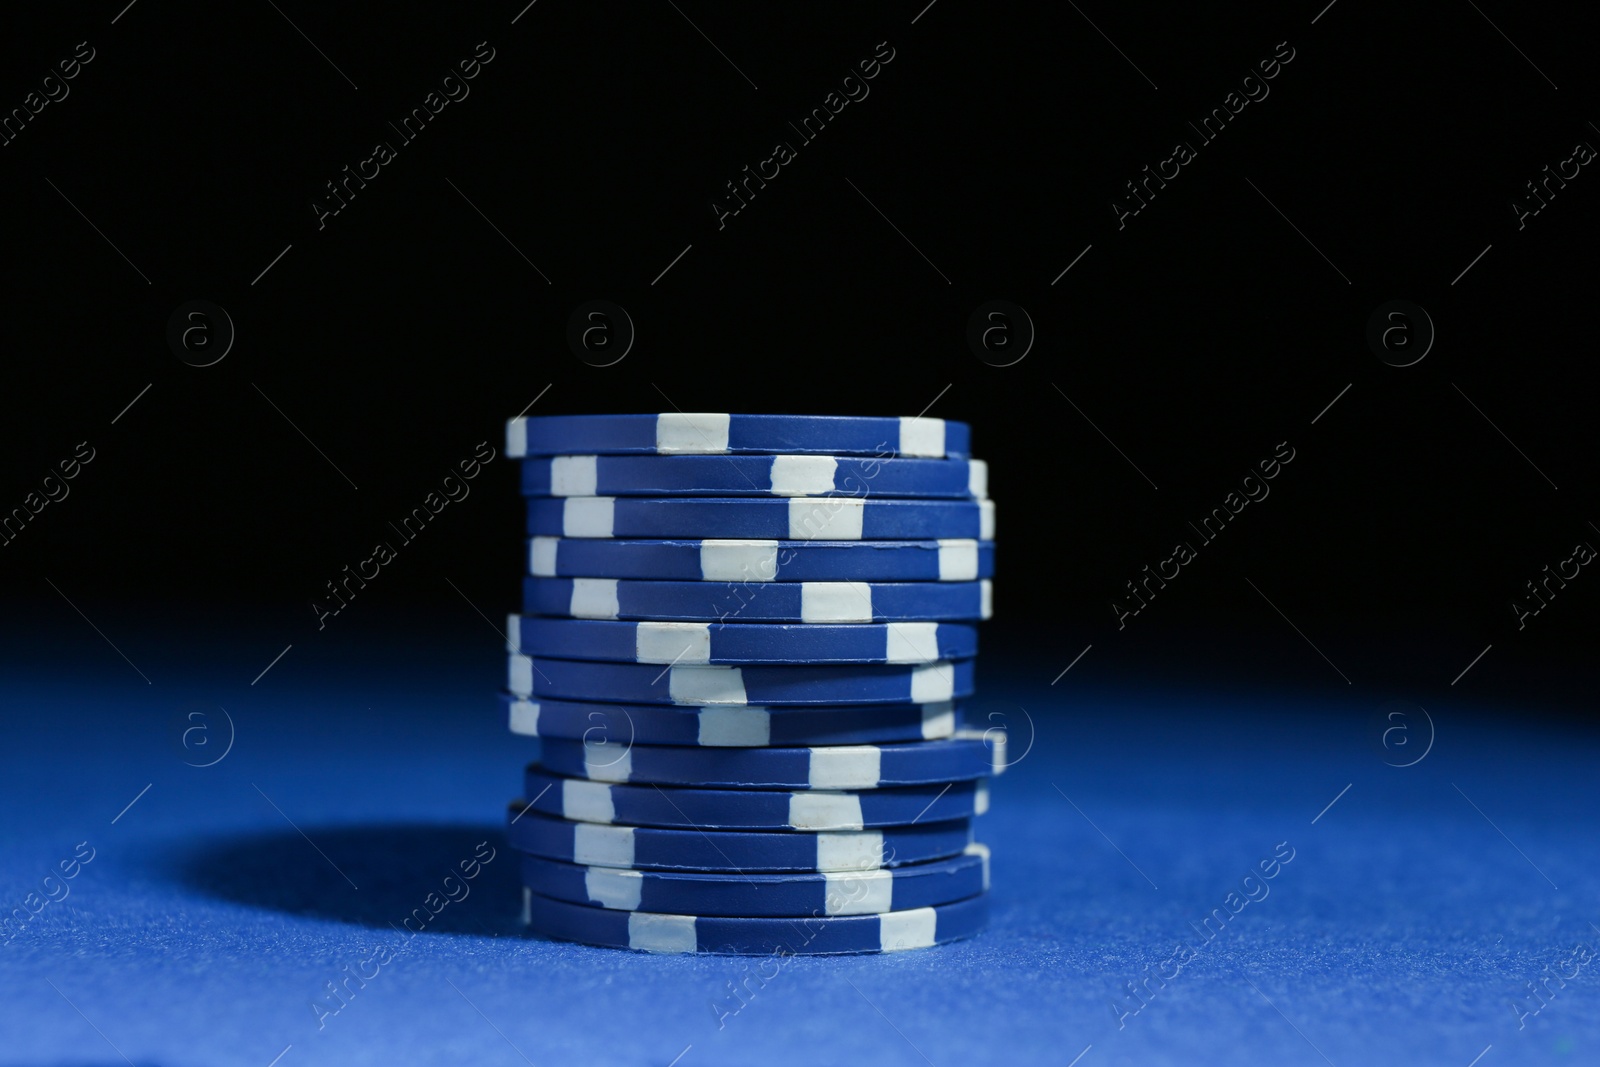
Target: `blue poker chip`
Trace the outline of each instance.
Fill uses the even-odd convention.
[[[993,577],[995,543],[964,539],[908,541],[664,540],[576,539],[540,536],[528,540],[528,574],[539,577],[582,577],[704,581],[737,583],[847,580],[868,581],[967,581]]]
[[[734,456],[730,455],[628,456],[565,455],[522,460],[521,490],[524,495],[542,497],[650,496],[759,496],[804,497],[841,493],[860,496],[970,499],[987,497],[987,467],[983,460],[911,458],[864,458],[816,455]]]
[[[985,500],[878,499],[857,495],[774,498],[706,497],[623,497],[599,496],[527,499],[527,534],[576,538],[752,538],[806,540],[885,540],[967,538],[994,540],[994,501]]]
[[[555,658],[655,664],[911,664],[970,658],[977,654],[977,632],[975,626],[955,623],[918,622],[835,624],[796,623],[792,624],[604,621],[512,615],[508,616],[508,651]]]
[[[989,579],[967,582],[796,582],[740,584],[685,581],[657,581],[599,578],[526,578],[523,585],[523,606],[525,613],[591,619],[658,621],[842,623],[984,620],[992,614],[992,586]]]
[[[656,953],[704,953],[754,955],[824,955],[890,952],[922,948],[975,936],[987,920],[987,894],[982,894],[949,904],[863,915],[814,915],[800,918],[724,917],[613,910],[556,900],[525,889],[525,919],[532,931],[555,939]]]
[[[630,745],[615,741],[593,742],[551,738],[542,743],[542,763],[547,769],[564,775],[601,782],[694,785],[728,789],[862,790],[972,780],[1001,773],[1005,767],[1005,732],[965,730],[948,739],[891,744],[786,748],[719,748]]]
[[[734,872],[767,871],[857,871],[944,859],[961,854],[973,842],[971,822],[965,819],[859,831],[741,831],[638,827],[573,821],[538,814],[519,801],[511,805],[507,835],[509,844],[518,851],[586,866]]]
[[[521,865],[523,885],[538,896],[590,907],[620,911],[702,916],[767,917],[873,915],[942,905],[982,895],[988,888],[988,848],[975,842],[961,857],[896,868],[832,873],[728,874],[644,871],[576,865],[525,855]]]
[[[970,454],[970,429],[967,424],[923,417],[907,418],[686,413],[517,417],[506,422],[506,454],[513,458],[543,455],[602,454],[813,453],[868,456],[965,457]]]
[[[540,699],[536,701],[503,692],[499,697],[513,733],[529,736],[676,746],[745,747],[868,744],[950,737],[955,729],[959,711],[951,701],[925,704],[792,707],[713,706],[709,707],[600,703]]]
[[[840,831],[869,829],[970,818],[987,812],[989,800],[987,784],[983,779],[854,792],[810,790],[689,788],[673,786],[614,784],[564,776],[532,763],[525,771],[524,786],[528,805],[536,811],[574,821],[692,829]]]
[[[935,703],[968,696],[974,691],[974,661],[969,659],[910,666],[870,665],[779,666],[658,666],[651,664],[604,663],[532,657],[514,653],[508,656],[508,689],[515,695],[608,702],[695,705],[806,705]]]

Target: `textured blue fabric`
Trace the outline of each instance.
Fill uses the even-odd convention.
[[[1507,1063],[1600,1062],[1600,962],[1571,964],[1574,945],[1600,949],[1595,738],[1554,727],[1474,718],[1466,708],[1431,708],[1438,739],[1415,767],[1385,766],[1370,710],[1356,698],[1172,691],[1155,684],[1103,691],[1051,680],[1059,665],[984,667],[977,714],[1011,726],[1013,760],[979,829],[994,851],[993,923],[980,939],[934,950],[879,957],[773,960],[661,957],[543,942],[519,935],[515,864],[498,825],[535,743],[508,735],[493,698],[500,655],[489,645],[433,662],[396,660],[379,672],[303,649],[254,688],[227,674],[235,746],[216,766],[190,767],[220,750],[178,747],[174,717],[209,707],[214,744],[226,740],[216,699],[222,673],[145,686],[115,661],[69,690],[47,666],[7,684],[0,897],[9,913],[85,840],[94,857],[0,948],[0,1064],[115,1063],[186,1065],[418,1064],[612,1064],[986,1063],[1099,1064],[1430,1064]],[[496,850],[471,881],[446,882],[461,863]],[[1122,985],[1158,971],[1139,1006]],[[1547,980],[1542,1007],[1524,983],[1548,977],[1547,966],[1570,977]],[[399,928],[415,908],[431,918],[418,936]],[[1241,884],[1264,859],[1275,877]],[[351,972],[342,1001],[325,993]],[[1173,952],[1198,945],[1179,972]]]

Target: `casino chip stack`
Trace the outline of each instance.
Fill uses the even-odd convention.
[[[983,461],[970,459],[968,426],[938,419],[681,414],[519,417],[507,424],[507,455],[521,460],[529,539],[522,614],[509,616],[509,689],[502,697],[513,732],[542,738],[542,759],[526,768],[524,798],[511,805],[508,837],[521,858],[526,920],[537,933],[571,941],[657,952],[829,954],[910,950],[974,935],[985,923],[989,852],[973,838],[972,821],[988,807],[987,778],[1004,767],[1004,736],[960,728],[960,701],[972,694],[977,621],[989,617],[994,515]]]

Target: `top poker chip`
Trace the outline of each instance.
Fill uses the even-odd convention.
[[[786,454],[790,453],[947,458],[970,458],[970,429],[968,424],[924,417],[867,417],[701,413],[665,413],[661,414],[517,417],[506,422],[506,454],[510,457],[586,454]]]

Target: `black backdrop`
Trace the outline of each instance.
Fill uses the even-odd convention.
[[[125,641],[182,664],[173,628],[259,633],[260,662],[288,640],[323,641],[309,603],[484,440],[500,448],[504,420],[538,398],[530,413],[673,410],[928,414],[971,421],[1000,509],[1001,571],[985,653],[1037,647],[1050,674],[1092,644],[1079,670],[1302,682],[1330,693],[1440,692],[1583,706],[1600,586],[1585,567],[1520,627],[1512,603],[1584,540],[1597,545],[1591,318],[1598,191],[1576,144],[1599,145],[1591,24],[1570,8],[1335,2],[1217,9],[1102,5],[570,3],[354,7],[112,0],[17,22],[0,39],[0,107],[15,113],[0,152],[6,235],[1,507],[19,508],[84,441],[95,457],[0,549],[13,659],[41,636],[121,670],[73,607]],[[347,611],[345,634],[408,622],[393,640],[423,642],[429,626],[494,641],[462,599],[494,616],[515,606],[522,550],[514,473],[494,464]],[[1296,458],[1121,629],[1114,602],[1283,441]],[[624,307],[637,336],[615,366],[590,366],[567,344],[568,317],[590,299]],[[173,313],[196,299],[224,309],[235,335],[224,359],[196,368],[168,340]],[[1012,312],[1005,355],[981,359],[967,340],[970,316],[991,299],[1025,308],[1036,336],[1018,363],[1027,328]],[[782,140],[795,154],[735,215],[724,184],[762,166]],[[372,156],[377,141],[395,151],[335,214],[325,186]],[[1395,320],[1386,362],[1366,338],[1373,313],[1395,299],[1426,309]],[[809,143],[793,127],[834,92],[854,95]],[[229,328],[210,310],[186,355],[215,354]],[[410,143],[393,127],[434,93],[437,111]],[[1209,142],[1195,128],[1215,107],[1229,120]]]

